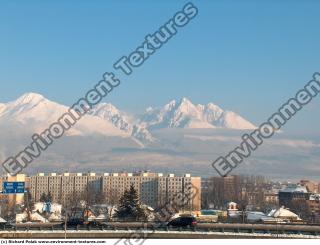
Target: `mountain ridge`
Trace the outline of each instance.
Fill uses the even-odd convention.
[[[237,146],[244,132],[233,128],[243,126],[243,120],[238,121],[238,114],[221,108],[213,103],[203,104],[194,104],[189,100],[185,98],[180,100],[173,100],[162,106],[153,108],[149,107],[144,114],[147,119],[140,115],[135,116],[120,110],[115,106],[109,103],[102,103],[96,106],[89,114],[85,116],[73,127],[66,132],[67,137],[62,137],[28,167],[28,172],[56,171],[62,169],[73,171],[100,171],[143,170],[150,169],[154,171],[188,173],[209,176],[216,173],[211,166],[212,160],[216,159]],[[265,142],[263,146],[235,170],[246,174],[263,173],[267,175],[294,175],[298,173],[302,176],[319,176],[320,140],[318,136],[308,139],[304,136],[277,134],[274,138]],[[38,94],[25,94],[16,100],[0,105],[0,160],[5,161],[9,156],[14,156],[29,144],[31,135],[49,127],[51,122],[55,121],[70,108],[51,101]],[[151,135],[153,141],[143,138]]]
[[[150,129],[173,128],[223,128],[244,130],[257,128],[256,126],[239,115],[231,111],[225,111],[218,106],[212,103],[205,105],[199,104],[195,105],[188,99],[184,97],[179,101],[173,100],[161,107],[155,108],[149,107],[142,116],[141,121],[146,127]]]
[[[148,107],[143,115],[129,115],[129,113],[120,110],[111,103],[101,103],[92,108],[88,114],[86,115],[69,131],[67,135],[86,135],[94,133],[109,136],[131,137],[143,143],[154,142],[155,140],[152,134],[153,129],[172,128],[180,128],[213,129],[217,128],[234,129],[242,130],[255,128],[254,125],[239,115],[231,111],[225,111],[213,103],[209,103],[205,105],[199,104],[193,104],[188,98],[184,97],[180,100],[173,100],[161,107],[154,108]],[[64,113],[68,110],[67,106],[46,99],[43,95],[31,92],[24,94],[13,101],[6,103],[0,103],[0,123],[4,123],[10,121],[30,126],[33,130],[40,131],[59,118]]]

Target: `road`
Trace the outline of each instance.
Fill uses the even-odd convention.
[[[200,223],[194,228],[175,228],[167,227],[163,224],[155,223],[143,223],[139,222],[131,223],[126,223],[114,222],[112,223],[107,223],[101,226],[86,226],[68,227],[65,234],[62,224],[20,224],[15,227],[3,227],[0,231],[0,238],[64,238],[66,233],[67,238],[130,238],[134,235],[136,236],[150,238],[189,238],[187,239],[198,238],[208,239],[215,238],[301,238],[320,238],[320,226],[300,225],[288,225],[246,224],[206,223]]]

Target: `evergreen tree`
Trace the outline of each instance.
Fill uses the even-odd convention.
[[[47,198],[47,195],[44,193],[42,193],[40,197],[40,202],[46,202]]]
[[[131,185],[129,190],[125,191],[123,196],[120,198],[120,202],[114,216],[119,219],[133,220],[137,221],[138,220],[144,220],[148,217],[147,216],[144,211],[141,207],[139,200],[138,194],[133,185]]]
[[[52,202],[52,195],[50,191],[48,194],[44,193],[41,194],[40,198],[40,202]]]
[[[52,202],[52,195],[50,191],[46,197],[46,202]]]

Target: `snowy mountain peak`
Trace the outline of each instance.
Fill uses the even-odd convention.
[[[37,133],[41,132],[54,122],[68,110],[68,107],[54,102],[47,99],[41,95],[36,93],[26,93],[14,101],[5,104],[4,108],[0,108],[0,125],[1,125],[19,128],[24,128],[25,134],[28,130],[31,133],[37,132]],[[119,128],[111,122],[103,118],[90,115],[85,115],[76,125],[66,132],[67,135],[79,136],[90,135],[95,135],[112,136],[128,138],[132,136],[127,132]],[[105,111],[117,111],[117,109],[110,104],[102,104],[98,106],[103,108],[106,107]],[[103,116],[103,111],[100,112]]]
[[[184,97],[177,103],[173,100],[161,108],[149,108],[142,117],[141,120],[146,127],[150,129],[173,128],[217,128],[244,129],[252,129],[256,128],[254,125],[235,113],[223,110],[218,106],[212,103],[208,103],[207,105],[200,105],[202,104],[195,105],[188,99]]]
[[[21,96],[16,100],[13,102],[16,104],[22,104],[37,103],[45,99],[41,94],[35,93],[29,92],[31,93],[26,93]]]
[[[207,105],[207,109],[209,110],[218,111],[222,111],[220,112],[224,111],[218,106],[212,103],[208,103]]]
[[[181,111],[187,112],[187,111],[195,109],[195,105],[188,99],[184,97],[184,98],[181,99],[179,104],[178,107],[179,107]]]
[[[163,109],[166,111],[170,111],[175,107],[177,102],[175,101],[177,100],[173,100],[171,101],[164,106]],[[149,113],[151,111],[150,108],[153,109],[152,107],[149,107]]]
[[[118,114],[120,113],[118,109],[116,107],[109,103],[101,103],[97,105],[96,105],[90,113],[91,114],[99,115],[101,117],[107,117],[111,115]]]
[[[219,120],[219,123],[221,127],[229,128],[233,128],[238,129],[236,128],[243,129],[254,129],[257,127],[239,115],[231,111],[224,111],[222,115],[221,120]]]
[[[5,104],[4,108],[0,109],[0,117],[4,118],[4,117],[8,120],[16,120],[21,122],[25,120],[25,119],[44,120],[51,116],[59,114],[59,109],[58,111],[59,105],[46,99],[42,95],[35,93],[25,93],[17,99],[13,101],[9,102]]]
[[[180,100],[180,104],[192,104],[192,103],[188,98],[184,97]]]

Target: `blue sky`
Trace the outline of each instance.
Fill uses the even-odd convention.
[[[261,123],[309,80],[315,71],[320,71],[319,61],[320,53],[319,13],[320,1],[217,1],[192,1],[199,8],[199,14],[172,39],[129,77],[122,77],[122,85],[107,99],[120,108],[132,111],[141,111],[150,105],[161,105],[174,98],[187,97],[196,103],[214,102],[223,108],[235,111],[256,124]],[[105,71],[113,71],[112,64],[123,55],[127,55],[143,42],[145,36],[155,31],[181,9],[187,1],[63,1],[9,1],[3,0],[0,4],[0,80],[1,87],[0,102],[11,101],[26,92],[37,92],[52,100],[68,105],[72,104],[99,80]],[[297,133],[316,132],[320,123],[319,106],[319,98],[318,97],[287,125],[287,129]]]

